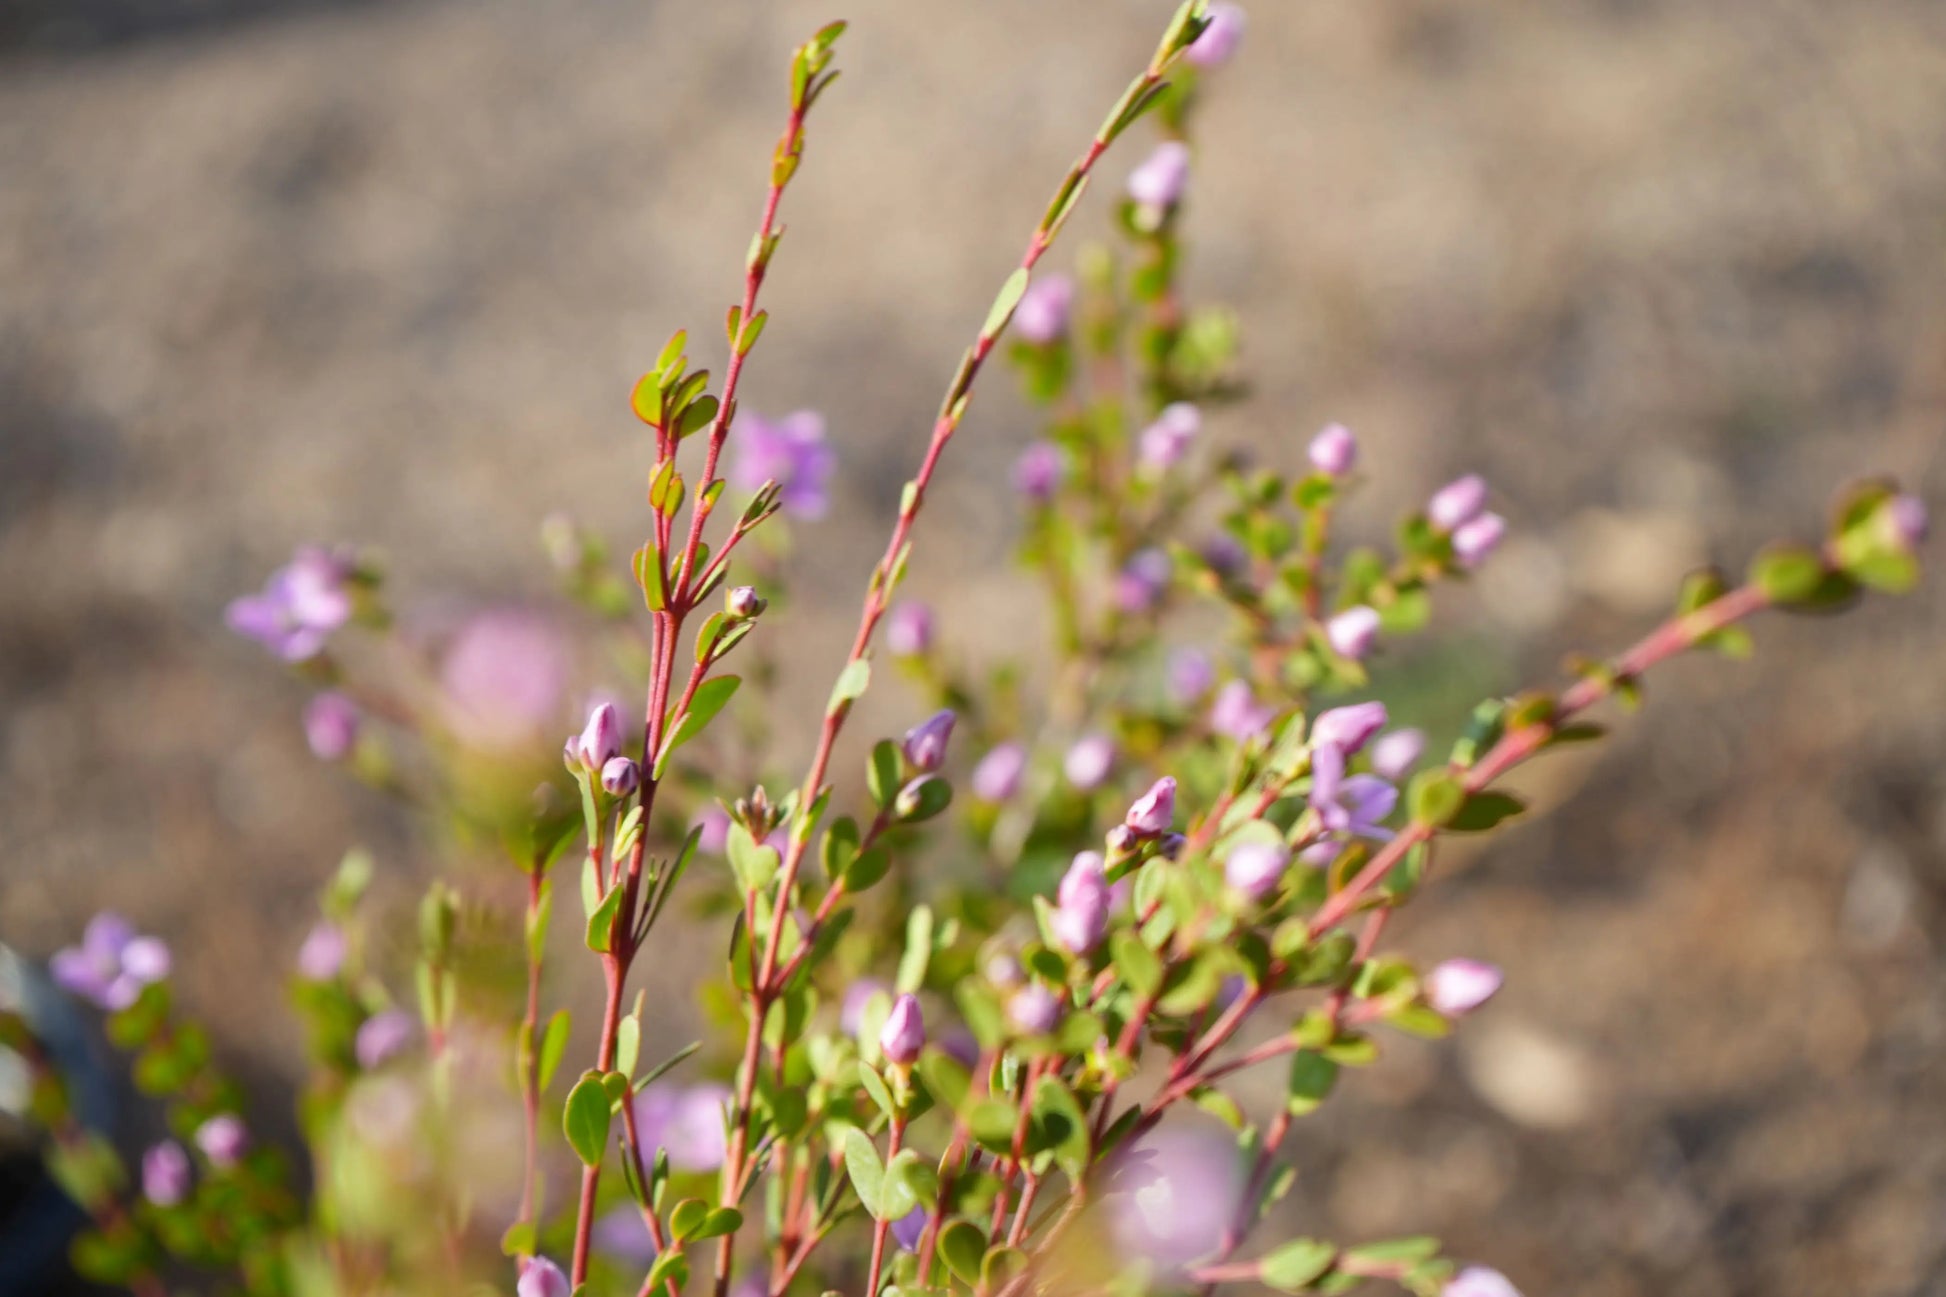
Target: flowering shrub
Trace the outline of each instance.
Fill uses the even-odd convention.
[[[650,436],[646,536],[621,576],[600,541],[558,518],[543,533],[587,654],[534,613],[493,612],[431,641],[390,601],[382,573],[351,551],[307,547],[228,617],[314,687],[302,723],[315,755],[409,801],[460,855],[497,854],[522,899],[508,914],[498,880],[456,871],[426,892],[409,952],[369,921],[370,857],[347,855],[297,956],[292,993],[315,1061],[299,1108],[311,1177],[246,1125],[243,1098],[170,992],[168,947],[106,914],[51,965],[60,986],[97,1007],[176,1134],[143,1154],[132,1185],[113,1150],[73,1115],[59,1070],[23,1015],[0,1016],[0,1042],[27,1065],[53,1168],[97,1225],[75,1249],[84,1272],[146,1294],[184,1287],[263,1294],[666,1292],[1124,1292],[1253,1282],[1290,1292],[1342,1293],[1374,1281],[1447,1297],[1503,1297],[1515,1287],[1494,1269],[1456,1266],[1432,1238],[1338,1241],[1291,1235],[1275,1209],[1295,1176],[1284,1146],[1390,1031],[1439,1037],[1495,996],[1500,971],[1468,959],[1423,969],[1379,946],[1390,914],[1422,891],[1448,835],[1490,832],[1525,809],[1495,782],[1522,761],[1602,734],[1588,714],[1610,698],[1634,704],[1646,671],[1681,651],[1749,652],[1745,620],[1764,609],[1821,610],[1915,583],[1924,508],[1883,482],[1847,491],[1822,543],[1765,549],[1739,584],[1708,570],[1685,582],[1670,619],[1618,656],[1576,664],[1569,684],[1482,702],[1443,758],[1369,694],[1371,666],[1428,622],[1432,592],[1490,561],[1507,528],[1480,476],[1452,481],[1401,522],[1390,552],[1332,543],[1361,479],[1358,440],[1337,424],[1316,433],[1295,478],[1208,448],[1202,412],[1239,396],[1234,319],[1186,301],[1178,281],[1197,95],[1243,37],[1240,9],[1190,0],[1055,192],[952,379],[879,561],[802,778],[776,770],[766,724],[788,528],[823,516],[836,455],[819,415],[738,412],[738,384],[768,322],[760,291],[781,244],[780,200],[804,157],[807,117],[834,80],[835,23],[794,53],[785,123],[718,377],[690,367],[688,335],[674,335],[630,397]],[[1053,610],[1054,644],[982,678],[950,657],[934,614],[904,589],[925,495],[995,353],[1012,365],[1046,425],[1011,476],[1025,517],[1019,558]],[[728,928],[726,962],[703,988],[719,1036],[672,1051],[654,1043],[647,997],[667,994],[670,926],[713,915]],[[1117,142],[1146,118],[1164,137],[1130,170],[1112,211],[1117,243],[1085,249],[1073,274],[1040,268]],[[579,895],[575,932],[603,975],[602,1004],[551,1009],[547,963],[560,891]],[[910,683],[913,724],[868,745],[860,785],[843,778],[852,710],[889,661]],[[1262,1067],[1285,1077],[1273,1112],[1245,1111],[1230,1079]]]

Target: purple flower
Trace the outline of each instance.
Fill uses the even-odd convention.
[[[1198,408],[1189,402],[1176,402],[1165,407],[1153,422],[1142,432],[1139,443],[1140,463],[1159,474],[1171,468],[1181,461],[1201,428],[1201,416]]]
[[[1156,781],[1149,790],[1134,802],[1126,813],[1124,823],[1127,828],[1141,836],[1154,836],[1171,829],[1174,818],[1174,807],[1177,782],[1173,777],[1165,776]]]
[[[663,1081],[646,1086],[634,1099],[638,1128],[646,1151],[660,1148],[667,1151],[672,1168],[683,1171],[710,1171],[720,1166],[726,1153],[724,1107],[731,1097],[727,1087],[711,1083],[684,1088]]]
[[[1521,1297],[1520,1293],[1502,1273],[1487,1267],[1471,1266],[1463,1269],[1442,1288],[1441,1297]]]
[[[1492,964],[1470,959],[1454,959],[1441,962],[1425,976],[1426,1001],[1439,1013],[1448,1017],[1459,1017],[1476,1010],[1498,993],[1504,981],[1502,970]]]
[[[883,994],[890,995],[892,988],[884,982],[869,978],[860,978],[848,987],[840,1005],[839,1022],[841,1030],[848,1036],[856,1037],[860,1031],[866,1006],[875,995]]]
[[[1039,982],[1031,982],[1014,993],[1008,1000],[1006,1012],[1010,1022],[1016,1030],[1027,1035],[1042,1035],[1052,1031],[1059,1024],[1063,1003],[1056,994]]]
[[[749,413],[739,419],[732,443],[736,452],[728,477],[739,489],[753,493],[772,480],[781,488],[779,499],[784,512],[807,519],[822,518],[827,508],[826,483],[835,464],[835,453],[827,442],[824,418],[815,412],[804,410],[770,420]]]
[[[691,827],[701,829],[697,849],[713,854],[720,854],[725,850],[731,821],[727,812],[719,804],[711,803],[699,811],[691,822]]]
[[[1315,842],[1301,850],[1297,857],[1298,861],[1308,867],[1321,869],[1329,866],[1344,851],[1344,844],[1338,841],[1328,839]]]
[[[929,1220],[929,1208],[922,1204],[892,1223],[889,1229],[898,1246],[906,1252],[916,1252],[921,1241]]]
[[[1488,491],[1485,481],[1478,474],[1468,474],[1449,483],[1435,492],[1428,502],[1427,517],[1433,526],[1443,532],[1452,532],[1481,513],[1485,506]]]
[[[1123,1157],[1110,1190],[1113,1232],[1117,1245],[1168,1269],[1177,1269],[1215,1250],[1235,1217],[1244,1188],[1235,1149],[1228,1141],[1186,1127],[1157,1129]]]
[[[149,1148],[142,1159],[142,1183],[144,1196],[153,1204],[163,1207],[173,1206],[183,1201],[189,1192],[191,1181],[191,1166],[187,1154],[181,1145],[172,1140],[166,1140]]]
[[[1066,462],[1059,448],[1049,442],[1036,442],[1028,446],[1016,460],[1013,470],[1013,484],[1018,493],[1034,502],[1046,502],[1056,491],[1066,476]]]
[[[619,797],[632,793],[639,784],[639,769],[636,762],[625,756],[614,756],[603,764],[600,774],[601,787],[611,795]]]
[[[1218,0],[1209,6],[1208,22],[1203,31],[1185,51],[1183,57],[1191,63],[1204,68],[1216,67],[1226,62],[1234,55],[1246,25],[1245,12],[1240,5]]]
[[[747,619],[760,615],[767,606],[767,601],[762,598],[754,586],[744,585],[731,588],[725,595],[725,610],[730,618]]]
[[[168,977],[172,961],[167,946],[157,938],[137,935],[128,922],[112,912],[102,912],[88,923],[80,945],[59,950],[49,964],[54,980],[65,989],[105,1010],[118,1011],[134,1004],[144,987]]]
[[[622,729],[619,713],[614,704],[604,702],[593,708],[579,738],[573,741],[573,750],[581,766],[591,773],[600,772],[608,761],[620,754],[622,742]]]
[[[1423,752],[1425,736],[1421,731],[1411,728],[1402,728],[1386,734],[1373,743],[1371,750],[1371,761],[1374,772],[1387,780],[1398,781],[1412,768]]]
[[[1451,538],[1455,557],[1462,567],[1470,570],[1479,566],[1501,542],[1506,530],[1506,522],[1499,514],[1488,512],[1479,515],[1456,529]]]
[[[1379,613],[1367,606],[1360,605],[1342,611],[1329,619],[1325,628],[1326,637],[1333,650],[1345,658],[1360,660],[1367,655],[1376,643],[1380,624]]]
[[[1883,508],[1896,544],[1902,549],[1908,551],[1916,550],[1929,536],[1929,520],[1926,506],[1918,496],[1907,493],[1894,496]]]
[[[903,738],[902,750],[906,760],[913,769],[921,773],[936,772],[943,764],[956,717],[952,709],[943,709],[908,731]]]
[[[1336,746],[1346,758],[1355,755],[1386,725],[1387,713],[1383,704],[1375,700],[1327,710],[1319,715],[1312,724],[1311,737],[1314,746]]]
[[[1057,943],[1074,954],[1086,954],[1099,944],[1106,932],[1111,902],[1110,892],[1105,877],[1105,862],[1099,853],[1089,851],[1077,854],[1059,884],[1056,905],[1049,924]]]
[[[622,1263],[646,1268],[655,1259],[657,1252],[651,1235],[637,1207],[632,1202],[612,1209],[594,1223],[591,1233],[591,1243],[596,1250]]]
[[[344,695],[332,690],[318,695],[307,704],[303,717],[307,741],[315,756],[329,763],[342,760],[353,751],[359,733],[361,717],[357,707]]]
[[[1066,332],[1075,291],[1073,280],[1066,275],[1055,273],[1033,280],[1028,286],[1015,309],[1013,325],[1017,333],[1028,342],[1044,345],[1053,342]]]
[[[1312,786],[1308,800],[1326,831],[1384,840],[1393,836],[1379,824],[1395,807],[1398,794],[1393,785],[1373,775],[1343,776],[1345,757],[1335,745],[1326,744],[1312,748]]]
[[[1229,885],[1251,899],[1261,899],[1276,889],[1290,863],[1289,853],[1280,842],[1245,841],[1232,849],[1225,860],[1225,878]]]
[[[1027,752],[1020,743],[1006,742],[993,747],[978,763],[972,773],[970,783],[975,796],[988,802],[1002,802],[1010,799],[1019,791],[1027,762]]]
[[[337,977],[342,968],[347,952],[347,942],[343,930],[335,923],[321,922],[310,930],[301,944],[296,959],[297,967],[301,976],[310,981],[326,981]]]
[[[904,657],[918,656],[927,653],[933,644],[935,627],[933,611],[926,604],[907,601],[898,605],[887,615],[886,644],[893,655]]]
[[[321,651],[328,636],[349,621],[354,607],[350,586],[353,569],[349,557],[314,545],[298,549],[289,564],[273,573],[260,593],[235,599],[226,609],[226,622],[233,631],[255,640],[287,661],[305,661]]]
[[[546,1258],[536,1257],[529,1259],[521,1272],[517,1285],[517,1297],[570,1297],[571,1286],[567,1278],[558,1266]]]
[[[1069,749],[1064,760],[1064,772],[1069,782],[1077,789],[1084,792],[1091,791],[1103,783],[1111,771],[1116,755],[1114,742],[1103,734],[1089,734],[1078,739]]]
[[[1157,210],[1172,207],[1180,200],[1188,180],[1190,156],[1188,146],[1180,141],[1165,141],[1157,146],[1147,159],[1130,174],[1127,184],[1128,194],[1140,207]]]
[[[1334,423],[1326,427],[1313,438],[1308,449],[1308,456],[1315,469],[1332,477],[1340,477],[1350,472],[1357,462],[1358,448],[1354,435],[1342,425]]]
[[[562,708],[568,670],[567,652],[556,629],[543,618],[521,610],[499,609],[479,613],[459,628],[447,646],[441,667],[442,715],[455,736],[472,747],[499,751],[524,750],[542,730],[556,721]]]
[[[1152,607],[1166,590],[1172,571],[1172,564],[1166,552],[1156,548],[1145,548],[1132,555],[1115,580],[1115,598],[1118,609],[1126,613],[1139,613]]]
[[[1167,684],[1170,695],[1179,703],[1188,704],[1199,700],[1210,688],[1214,682],[1214,667],[1208,654],[1194,647],[1184,647],[1174,651],[1169,658],[1167,668]]]
[[[925,1025],[921,1008],[915,996],[908,993],[898,996],[880,1032],[879,1045],[884,1056],[894,1064],[904,1066],[916,1061],[926,1041]]]
[[[195,1142],[212,1164],[220,1169],[236,1165],[250,1146],[248,1133],[241,1119],[232,1114],[225,1113],[209,1118],[195,1132]]]
[[[381,1011],[366,1019],[357,1030],[354,1042],[354,1053],[361,1067],[367,1071],[374,1071],[403,1052],[412,1042],[417,1033],[417,1024],[412,1015],[403,1010],[394,1008]]]
[[[1234,679],[1217,692],[1207,721],[1214,732],[1242,742],[1266,733],[1276,717],[1276,708],[1258,705],[1248,683]]]
[[[1227,533],[1219,533],[1206,540],[1199,551],[1204,562],[1216,573],[1227,576],[1236,572],[1244,562],[1245,554],[1241,544],[1232,536]]]
[[[984,965],[985,976],[997,987],[1004,989],[1018,987],[1022,982],[1024,971],[1018,959],[1010,952],[1003,950],[992,955]]]

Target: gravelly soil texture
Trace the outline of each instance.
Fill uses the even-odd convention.
[[[811,695],[831,673],[851,607],[956,356],[1061,170],[1155,37],[1165,8],[1151,0],[679,4],[581,0],[282,6],[103,3],[10,6],[0,42],[0,938],[44,954],[108,901],[179,942],[185,987],[242,1071],[282,1078],[295,1058],[278,982],[315,890],[344,843],[370,841],[409,888],[426,863],[401,817],[314,768],[295,723],[302,694],[220,627],[221,606],[303,539],[355,539],[383,547],[404,590],[460,606],[545,592],[533,520],[564,505],[620,542],[635,529],[645,451],[625,403],[630,380],[678,323],[712,336],[752,228],[788,47],[839,11],[855,22],[790,206],[748,407],[823,409],[847,466],[831,520],[801,538],[790,678]],[[1213,429],[1285,464],[1328,418],[1357,428],[1379,479],[1365,506],[1376,521],[1468,467],[1493,478],[1517,533],[1470,600],[1442,598],[1440,622],[1481,654],[1416,662],[1416,688],[1448,724],[1478,695],[1546,676],[1567,646],[1610,647],[1657,616],[1686,566],[1814,526],[1835,483],[1859,469],[1899,472],[1940,505],[1946,476],[1946,7],[1933,0],[1475,0],[1258,0],[1244,52],[1213,94],[1195,180],[1193,287],[1238,307],[1257,392]],[[1455,1043],[1401,1045],[1297,1142],[1304,1230],[1347,1237],[1426,1228],[1502,1265],[1532,1294],[1889,1296],[1946,1292],[1946,675],[1938,584],[1835,622],[1768,622],[1754,663],[1678,663],[1614,746],[1540,767],[1517,781],[1553,811],[1460,861],[1396,934],[1415,955],[1473,954],[1508,966],[1510,990]],[[1031,430],[999,382],[978,403],[925,521],[917,565],[960,652],[988,654],[1032,632],[1008,583],[1005,466]]]

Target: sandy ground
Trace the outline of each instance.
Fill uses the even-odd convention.
[[[275,1013],[289,948],[341,846],[369,841],[408,883],[425,864],[402,817],[313,767],[294,720],[303,695],[220,627],[221,606],[303,539],[355,539],[387,550],[402,590],[463,604],[544,592],[534,520],[564,506],[619,540],[640,526],[634,479],[648,461],[625,392],[673,326],[714,334],[753,224],[787,48],[837,12],[855,21],[790,207],[749,407],[823,409],[847,463],[833,518],[802,545],[790,679],[828,679],[846,619],[805,605],[859,589],[954,360],[1062,168],[1153,40],[1165,7],[1149,0],[712,4],[486,1],[312,8],[242,22],[216,7],[25,5],[0,26],[0,855],[0,938],[44,953],[108,901],[179,942],[187,997],[208,1009],[239,1069],[285,1075],[297,1042]],[[1365,507],[1376,520],[1466,467],[1491,475],[1517,532],[1470,607],[1443,601],[1445,627],[1484,647],[1476,664],[1417,663],[1439,707],[1546,673],[1566,646],[1612,646],[1656,616],[1685,566],[1813,528],[1836,481],[1886,469],[1946,496],[1946,8],[1931,0],[1264,2],[1210,106],[1196,183],[1194,286],[1238,307],[1258,393],[1214,429],[1285,463],[1328,418],[1357,428],[1380,478]],[[1398,932],[1405,949],[1502,961],[1511,989],[1457,1044],[1400,1047],[1372,1081],[1313,1121],[1299,1150],[1305,1229],[1344,1237],[1428,1228],[1500,1263],[1534,1295],[1915,1294],[1946,1291],[1945,677],[1940,599],[1933,591],[1839,621],[1769,623],[1754,664],[1681,663],[1614,747],[1522,778],[1555,811],[1466,860]],[[917,567],[961,652],[988,654],[1021,631],[1004,559],[1012,517],[1001,475],[1030,426],[1000,384],[981,397],[927,516]]]

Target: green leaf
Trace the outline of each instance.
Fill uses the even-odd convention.
[[[1335,1245],[1318,1240],[1301,1238],[1282,1245],[1265,1256],[1260,1263],[1262,1280],[1267,1286],[1287,1292],[1298,1292],[1308,1287],[1330,1269],[1339,1252]]]
[[[1339,1070],[1339,1065],[1315,1050],[1300,1050],[1293,1054],[1287,1085],[1287,1110],[1294,1115],[1304,1115],[1316,1110],[1334,1088]]]
[[[614,929],[625,890],[620,884],[610,888],[588,921],[585,940],[588,948],[595,953],[608,953],[613,947]]]
[[[707,680],[700,685],[692,699],[688,710],[664,748],[664,754],[672,751],[693,738],[705,728],[725,706],[740,686],[741,678],[735,675],[720,675]]]
[[[1160,958],[1132,932],[1124,930],[1115,933],[1111,939],[1112,963],[1126,985],[1138,995],[1146,997],[1156,992],[1162,985],[1164,970]]]
[[[694,1240],[702,1240],[730,1234],[741,1228],[743,1221],[743,1213],[735,1207],[718,1207],[711,1210],[691,1236]]]
[[[949,1109],[957,1111],[965,1104],[971,1090],[971,1078],[968,1069],[951,1056],[936,1048],[928,1048],[916,1064],[921,1077],[934,1100]]]
[[[884,1169],[873,1141],[856,1127],[847,1127],[843,1139],[844,1159],[848,1175],[854,1190],[865,1210],[875,1219],[887,1219],[881,1210],[885,1175]]]
[[[1766,548],[1753,560],[1748,578],[1772,603],[1787,606],[1808,600],[1824,581],[1825,571],[1822,559],[1815,551],[1803,546],[1788,544],[1777,544]]]
[[[970,1285],[979,1281],[982,1260],[987,1247],[987,1240],[983,1231],[968,1220],[958,1219],[947,1223],[940,1231],[937,1242],[938,1250],[951,1274]]]
[[[610,1100],[599,1073],[590,1071],[584,1074],[571,1091],[564,1106],[563,1125],[568,1141],[583,1164],[590,1167],[599,1165],[605,1151],[611,1116]]]
[[[502,1235],[501,1246],[502,1254],[509,1257],[530,1256],[537,1254],[537,1229],[533,1222],[521,1221],[513,1224]]]
[[[900,821],[907,824],[922,823],[940,814],[951,804],[952,788],[949,782],[940,776],[931,774],[921,776],[905,786],[895,800],[894,809]]]
[[[938,1193],[938,1176],[933,1167],[921,1159],[913,1149],[903,1149],[894,1157],[886,1168],[881,1205],[886,1220],[899,1220],[922,1204],[932,1202]]]
[[[834,685],[826,711],[827,716],[836,715],[865,693],[870,683],[870,663],[868,657],[851,660],[840,673]]]
[[[641,1024],[639,1017],[632,1013],[620,1019],[617,1024],[614,1072],[631,1078],[639,1059]]]
[[[1417,822],[1436,828],[1445,826],[1460,812],[1467,799],[1467,794],[1459,779],[1447,770],[1434,768],[1420,772],[1409,786],[1408,803],[1411,816]]]
[[[927,969],[933,952],[935,923],[931,907],[922,903],[914,907],[908,917],[906,928],[906,943],[898,968],[895,986],[900,993],[915,993],[923,985]]]
[[[686,1241],[693,1237],[709,1213],[709,1205],[700,1199],[688,1198],[676,1203],[669,1215],[669,1228],[676,1241]]]
[[[844,879],[846,889],[854,895],[864,892],[881,880],[889,870],[892,858],[884,846],[876,846],[855,857],[845,872]]]
[[[563,1057],[569,1040],[571,1021],[569,1011],[561,1008],[553,1014],[545,1029],[539,1052],[539,1087],[543,1092],[549,1087]]]
[[[679,1293],[687,1284],[690,1269],[685,1253],[670,1248],[659,1255],[652,1266],[644,1285],[646,1290],[655,1291],[671,1283]],[[573,1297],[582,1297],[583,1289],[577,1289]]]
[[[1035,1089],[1032,1111],[1037,1147],[1053,1151],[1057,1161],[1071,1177],[1079,1177],[1086,1168],[1090,1154],[1090,1140],[1086,1118],[1074,1094],[1064,1082],[1054,1076],[1043,1076]]]
[[[1013,1104],[997,1098],[988,1098],[975,1103],[967,1115],[968,1129],[978,1143],[993,1152],[1004,1153],[1010,1151],[1018,1115]]]
[[[868,786],[876,805],[882,809],[891,807],[902,785],[902,761],[899,746],[890,739],[879,741],[872,750],[868,772]]]
[[[1016,268],[1004,283],[992,305],[981,330],[981,336],[990,338],[997,336],[1009,321],[1029,284],[1031,276],[1028,268]]]
[[[781,857],[776,848],[756,842],[746,827],[740,823],[732,823],[726,841],[726,850],[734,873],[741,887],[747,891],[761,891],[775,877],[781,866]]]
[[[677,427],[678,439],[685,438],[706,427],[715,418],[719,408],[719,399],[712,395],[704,395],[687,407],[680,417]]]
[[[1504,821],[1525,812],[1526,804],[1518,798],[1503,792],[1484,791],[1468,795],[1460,809],[1446,823],[1447,829],[1457,832],[1481,832],[1491,830]]]

